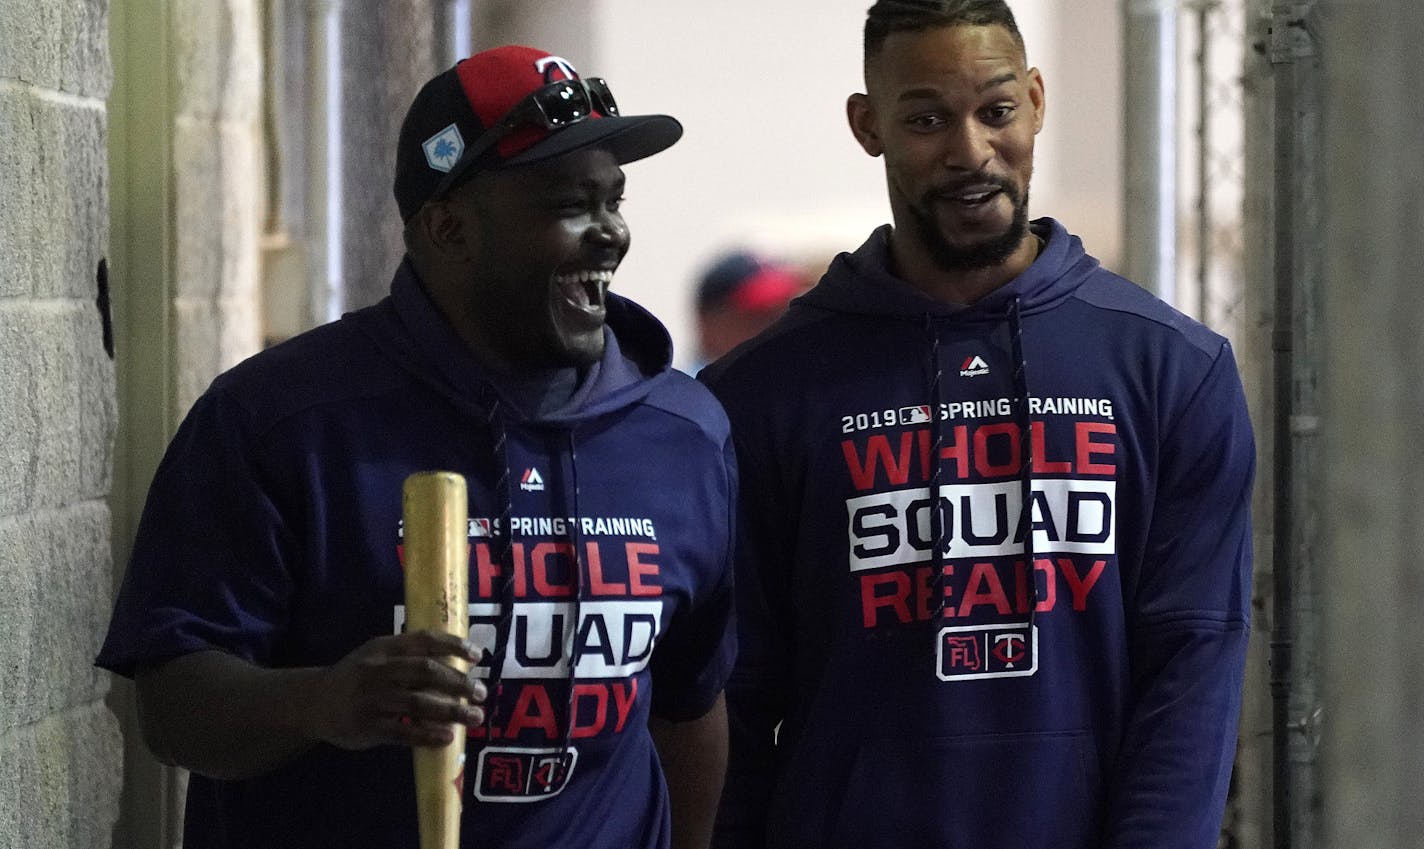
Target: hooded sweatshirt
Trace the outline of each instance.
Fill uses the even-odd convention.
[[[565,405],[537,419],[528,418],[492,387],[406,265],[397,273],[388,299],[257,355],[216,379],[183,422],[156,474],[99,664],[124,676],[187,653],[217,649],[266,667],[328,666],[374,637],[401,631],[404,623],[401,553],[402,483],[413,472],[440,469],[464,474],[469,488],[470,640],[487,651],[474,671],[491,685],[487,724],[468,731],[461,839],[464,846],[665,848],[670,826],[666,787],[646,723],[650,714],[676,721],[701,717],[720,693],[735,651],[730,619],[735,466],[725,417],[710,392],[670,367],[671,341],[655,318],[627,300],[610,294],[605,354]],[[251,780],[223,781],[191,776],[184,841],[187,847],[417,847],[416,808],[409,748],[391,746],[350,752],[321,743],[287,765]]]
[[[853,254],[842,254],[778,324],[701,373],[731,417],[741,473],[737,592],[739,657],[727,691],[732,733],[731,763],[717,832],[719,847],[1021,849],[1214,848],[1233,758],[1247,632],[1250,570],[1249,499],[1255,453],[1242,389],[1228,341],[1100,266],[1058,222],[1043,218],[1032,225],[1047,246],[1022,275],[968,307],[934,302],[892,274],[885,226]]]

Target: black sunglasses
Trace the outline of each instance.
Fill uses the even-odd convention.
[[[605,80],[600,77],[557,81],[546,85],[528,95],[472,143],[461,159],[467,163],[475,162],[513,132],[524,127],[539,127],[549,130],[556,130],[587,119],[595,110],[609,117],[618,117],[619,109]],[[468,167],[450,171],[432,195],[438,199],[449,192],[462,174],[469,171]]]

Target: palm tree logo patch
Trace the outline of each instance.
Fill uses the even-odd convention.
[[[452,123],[425,141],[422,146],[428,163],[432,169],[448,173],[459,160],[465,148],[463,138],[456,124]]]

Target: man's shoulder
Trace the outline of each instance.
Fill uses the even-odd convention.
[[[698,427],[713,442],[720,444],[727,439],[730,429],[726,414],[721,404],[709,389],[690,376],[678,370],[671,369],[659,377],[644,400],[645,404],[668,414],[684,419]]]
[[[1115,314],[1128,321],[1142,322],[1150,329],[1156,329],[1165,339],[1178,341],[1213,358],[1227,341],[1224,336],[1172,306],[1141,286],[1126,278],[1105,269],[1097,269],[1074,293],[1078,300],[1092,307]]]
[[[699,372],[697,380],[709,386],[720,399],[731,387],[754,385],[765,389],[783,380],[803,380],[813,362],[823,358],[826,351],[823,321],[830,317],[830,313],[799,301],[767,329],[740,344]]]
[[[208,393],[222,396],[244,409],[255,425],[271,425],[309,408],[359,399],[387,392],[409,381],[381,352],[377,346],[348,319],[342,319],[304,332],[255,354],[218,376],[213,382]]]

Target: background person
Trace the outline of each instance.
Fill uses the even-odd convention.
[[[724,355],[737,345],[763,331],[782,315],[792,298],[808,288],[802,275],[793,266],[744,250],[734,250],[718,256],[700,274],[697,281],[695,300],[698,340],[698,361],[690,370],[693,374],[702,366]]]

